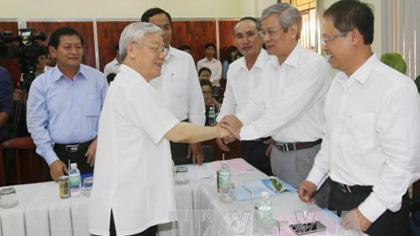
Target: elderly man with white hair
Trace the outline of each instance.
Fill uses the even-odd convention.
[[[155,90],[149,83],[154,78],[159,77],[164,60],[164,44],[158,27],[150,23],[137,22],[129,25],[122,32],[119,43],[122,63],[120,70],[108,91],[100,119],[99,128],[97,158],[94,173],[94,185],[91,198],[91,207],[89,217],[90,233],[97,235],[156,235],[156,225],[177,220],[173,218],[176,209],[173,182],[172,161],[169,140],[175,142],[195,143],[211,139],[228,137],[229,133],[225,129],[218,127],[203,127],[179,121],[171,112],[166,109]]]

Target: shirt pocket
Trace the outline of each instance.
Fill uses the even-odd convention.
[[[96,117],[100,115],[101,107],[101,102],[99,94],[93,93],[91,93],[87,95],[86,110],[86,116],[89,117]]]
[[[376,124],[376,114],[372,112],[350,112],[347,117],[347,123],[345,131],[349,143],[353,148],[367,151],[375,148],[376,142],[375,128]]]

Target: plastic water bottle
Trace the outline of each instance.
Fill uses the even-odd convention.
[[[70,187],[70,191],[71,197],[79,197],[81,193],[81,177],[80,172],[77,167],[77,163],[71,163],[70,173],[69,175]]]
[[[227,162],[223,160],[221,167],[218,171],[218,178],[219,196],[221,201],[225,203],[229,203],[233,201],[235,199],[234,192],[234,186],[231,180],[231,172]]]
[[[258,205],[257,203],[256,210],[256,227],[259,227],[258,228],[266,233],[270,233],[272,231],[273,227],[275,227],[277,222],[276,221],[273,217],[272,203],[271,202],[269,198],[269,193],[267,192],[261,192],[261,200]]]
[[[216,125],[215,116],[215,112],[214,105],[210,106],[208,114],[208,122],[210,126],[212,126]]]

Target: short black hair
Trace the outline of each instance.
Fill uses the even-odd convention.
[[[242,17],[235,25],[232,30],[233,30],[233,34],[235,34],[235,31],[236,27],[238,24],[239,23],[243,21],[249,20],[254,22],[256,26],[257,30],[257,32],[261,31],[261,24],[259,20],[257,18],[249,16],[245,16],[247,17]]]
[[[114,79],[116,77],[116,73],[109,73],[107,76],[107,81],[109,85]]]
[[[236,58],[232,58],[231,55],[232,52],[237,51],[235,52],[239,53],[238,49],[235,46],[231,45],[233,46],[229,46],[228,49],[226,59],[227,60],[229,64],[233,62]]]
[[[201,87],[206,86],[208,86],[212,88],[212,84],[209,80],[201,79],[200,81],[200,85]]]
[[[166,15],[169,20],[170,23],[172,23],[172,21],[171,17],[169,13],[160,8],[155,7],[155,8],[148,9],[148,10],[144,12],[141,18],[141,22],[149,22],[149,19],[154,16],[162,13]]]
[[[206,43],[204,47],[204,49],[208,49],[209,47],[213,47],[213,49],[216,49],[216,47],[214,43]]]
[[[185,50],[191,50],[191,47],[188,45],[184,45],[186,44],[182,45],[177,49],[184,51]]]
[[[48,46],[51,46],[57,49],[60,43],[60,37],[63,36],[77,36],[80,40],[83,47],[84,42],[83,38],[80,34],[79,32],[72,28],[68,27],[62,27],[57,29],[51,34]]]
[[[119,44],[116,44],[114,48],[115,51],[119,51]]]
[[[211,77],[211,73],[212,74],[210,69],[207,67],[203,67],[199,69],[198,75],[202,75],[200,74],[204,71],[208,71]]]
[[[359,0],[342,0],[333,4],[324,12],[323,17],[328,19],[329,17],[333,20],[335,28],[342,32],[356,28],[358,29],[363,36],[365,46],[372,44],[374,35],[374,16],[373,12],[371,8],[368,4],[360,2]]]

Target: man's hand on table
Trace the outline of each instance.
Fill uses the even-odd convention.
[[[60,160],[56,160],[58,161],[54,161],[50,166],[50,172],[51,176],[54,181],[58,181],[58,178],[66,174],[68,174],[68,170],[66,165],[65,164],[65,163]]]

